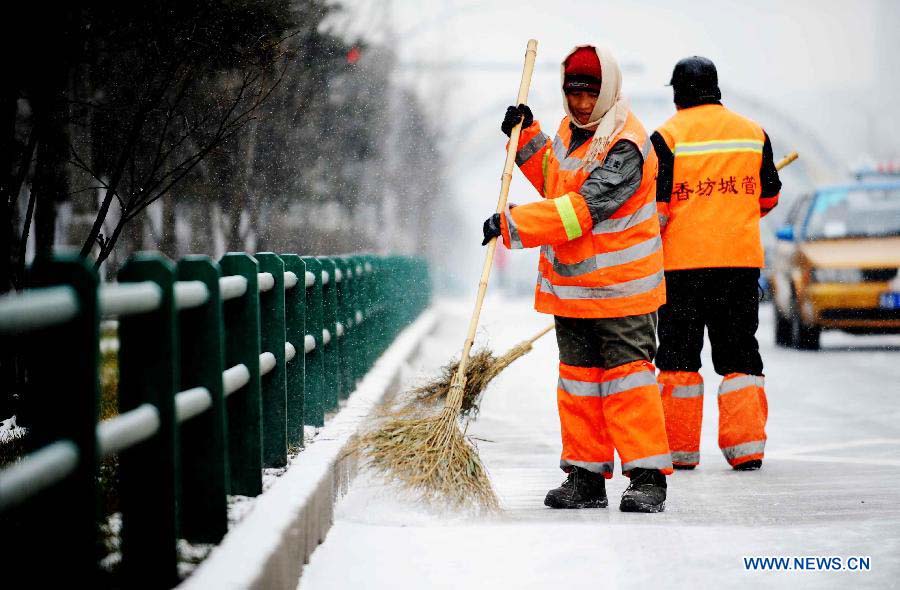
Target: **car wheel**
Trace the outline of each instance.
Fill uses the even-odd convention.
[[[784,347],[790,347],[793,345],[792,334],[792,328],[790,320],[782,314],[775,304],[775,314],[774,335],[776,345]]]
[[[795,302],[793,309],[797,310],[793,315],[790,321],[791,331],[791,342],[794,347],[801,350],[819,350],[820,346],[820,337],[821,329],[815,326],[810,326],[804,323]]]

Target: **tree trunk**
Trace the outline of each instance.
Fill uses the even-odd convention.
[[[0,205],[0,249],[0,293],[5,293],[14,287],[13,280],[14,258],[18,235],[17,228],[13,222],[14,216],[14,209],[17,205],[17,190],[14,194],[15,180],[19,157],[17,153],[15,136],[17,111],[17,94],[14,88],[10,87],[5,90],[0,98],[0,175],[0,197],[2,201]]]
[[[171,194],[166,194],[161,200],[163,209],[162,222],[159,244],[159,248],[163,254],[174,260],[178,259],[178,242],[176,228],[177,219],[176,198]]]
[[[38,149],[35,175],[32,187],[35,200],[35,257],[48,257],[52,255],[55,242],[57,211],[57,205],[69,195],[69,185],[66,167],[68,156],[68,140],[63,117],[54,112],[43,131]]]

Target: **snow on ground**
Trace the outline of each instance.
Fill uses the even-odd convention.
[[[352,588],[564,588],[713,587],[840,587],[894,587],[900,584],[900,466],[900,336],[856,337],[826,332],[821,353],[776,349],[772,343],[771,309],[763,307],[759,335],[766,368],[770,410],[768,455],[762,471],[742,474],[729,469],[716,446],[716,377],[706,350],[703,371],[707,389],[700,468],[671,476],[666,513],[654,515],[622,514],[616,506],[627,481],[619,474],[608,483],[610,509],[571,511],[549,510],[541,504],[546,491],[564,479],[557,467],[560,447],[555,398],[557,347],[552,333],[496,380],[485,395],[481,415],[468,432],[494,442],[481,442],[479,448],[506,510],[497,516],[434,513],[377,480],[361,474],[337,507],[334,526],[305,569],[299,585],[305,590]],[[485,305],[479,337],[498,353],[548,324],[549,318],[532,311],[530,301],[494,298]],[[460,349],[469,313],[469,300],[442,303],[442,320],[414,365],[410,383],[430,376]],[[870,572],[842,571],[747,572],[741,559],[746,556],[871,556]]]

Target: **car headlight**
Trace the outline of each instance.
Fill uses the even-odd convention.
[[[863,277],[861,269],[851,268],[817,268],[812,270],[812,278],[814,282],[823,283],[855,283],[862,282]]]

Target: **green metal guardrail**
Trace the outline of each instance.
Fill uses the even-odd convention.
[[[228,253],[218,263],[197,255],[175,263],[157,254],[135,254],[119,272],[119,284],[101,286],[89,263],[72,257],[39,262],[31,270],[29,291],[0,298],[0,337],[12,338],[25,359],[29,385],[23,402],[36,419],[28,435],[33,453],[0,472],[0,515],[16,528],[8,556],[13,564],[38,552],[46,555],[46,567],[29,573],[31,582],[99,581],[98,460],[116,454],[119,460],[118,500],[122,516],[122,579],[127,587],[168,588],[178,583],[176,542],[180,537],[192,542],[217,543],[227,531],[227,495],[255,496],[262,492],[262,469],[285,466],[290,448],[303,446],[303,425],[321,426],[398,334],[427,307],[431,296],[427,264],[421,259],[396,256],[303,257],[294,255]],[[110,318],[119,319],[119,416],[97,424],[99,321]]]

